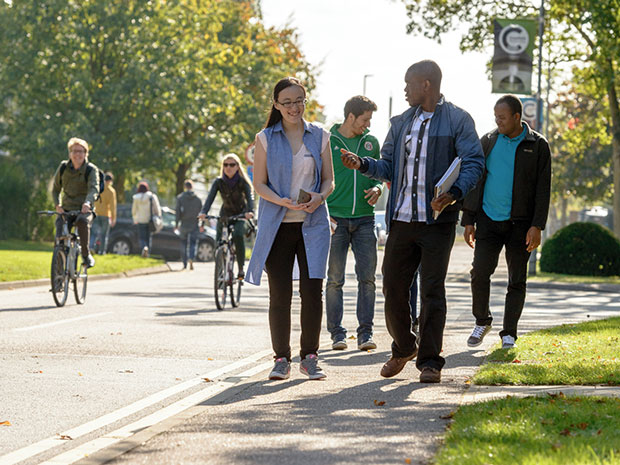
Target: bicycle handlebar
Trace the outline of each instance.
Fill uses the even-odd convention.
[[[42,215],[50,216],[54,215],[65,216],[77,216],[82,213],[81,212],[80,210],[66,211],[62,213],[57,212],[57,211],[48,210],[44,210],[42,211],[37,211],[37,214]]]

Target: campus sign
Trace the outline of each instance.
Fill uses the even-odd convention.
[[[531,81],[533,57],[534,40],[536,36],[536,20],[530,19],[494,19],[495,42],[492,66],[492,92],[499,93],[531,94]]]

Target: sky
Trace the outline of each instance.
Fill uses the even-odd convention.
[[[377,104],[378,110],[373,117],[371,131],[382,143],[389,127],[389,100],[392,96],[392,116],[402,113],[409,107],[404,96],[404,75],[410,65],[423,59],[432,59],[438,63],[443,73],[442,92],[448,100],[469,112],[474,119],[479,136],[494,129],[493,105],[500,95],[491,93],[491,83],[486,74],[486,65],[493,52],[492,47],[482,53],[461,53],[458,47],[461,33],[452,33],[443,37],[441,43],[406,33],[407,18],[404,2],[396,0],[261,0],[263,19],[266,25],[280,27],[291,24],[298,32],[302,51],[312,65],[321,65],[316,88],[311,96],[325,106],[326,125],[343,120],[343,106],[348,99],[363,92],[364,75],[371,75],[366,78],[366,95]]]

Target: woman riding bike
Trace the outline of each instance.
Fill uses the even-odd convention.
[[[199,215],[200,220],[205,220],[218,192],[221,194],[222,204],[216,229],[216,237],[218,244],[221,238],[225,220],[228,217],[245,213],[245,219],[253,218],[254,205],[251,186],[251,182],[248,178],[238,156],[232,153],[224,156],[221,165],[220,177],[216,178],[211,187],[210,191]],[[245,234],[245,220],[235,221],[233,238],[239,270],[239,278],[244,278],[245,252],[244,238]]]

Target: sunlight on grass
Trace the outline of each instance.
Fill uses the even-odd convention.
[[[472,380],[476,384],[492,385],[496,384],[537,385],[567,384],[588,385],[599,384],[620,385],[620,317],[575,324],[569,324],[534,332],[519,338],[515,348],[506,351],[499,347],[491,352],[484,364]]]
[[[446,437],[444,446],[434,460],[437,465],[470,465],[514,464],[545,465],[584,464],[620,465],[620,398],[575,397],[559,394],[538,397],[512,398],[461,406],[454,416]]]

